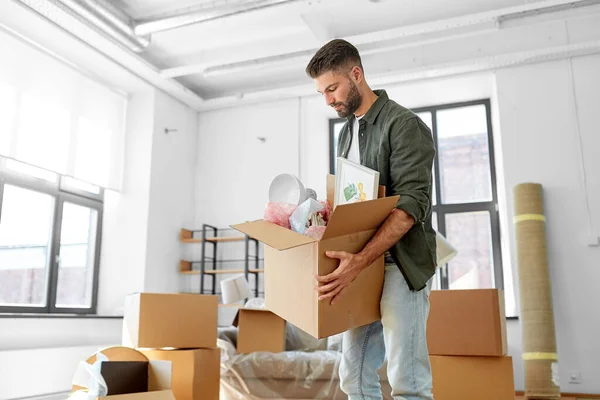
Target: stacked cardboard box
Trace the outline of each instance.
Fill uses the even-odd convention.
[[[176,400],[215,400],[219,398],[220,373],[220,350],[216,348],[217,338],[217,311],[218,297],[209,295],[179,294],[136,293],[126,297],[123,330],[123,345],[136,349],[142,353],[150,360],[159,360],[170,361],[172,365],[172,390]]]
[[[276,353],[285,351],[285,320],[268,310],[260,309],[240,308],[233,322],[233,326],[238,327],[237,352],[241,354],[246,354],[254,352],[269,352]]]
[[[432,291],[430,297],[430,313],[427,326],[427,342],[430,356],[433,378],[433,392],[435,400],[454,400],[475,399],[498,400],[514,400],[515,396],[512,358],[507,356],[506,323],[503,292],[496,289],[477,289],[475,290],[440,290]]]

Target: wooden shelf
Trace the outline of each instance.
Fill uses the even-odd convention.
[[[239,237],[214,237],[206,238],[207,243],[208,242],[235,242],[244,241],[245,239],[244,235]]]
[[[245,271],[242,269],[237,269],[233,270],[231,269],[229,270],[205,270],[205,274],[209,275],[213,275],[218,274],[216,275],[229,274],[243,274]],[[195,275],[199,275],[201,271],[197,270],[181,270],[180,273],[184,274]],[[249,269],[249,273],[263,273],[265,269]]]
[[[192,263],[184,260],[180,260],[180,273],[187,273],[192,272]]]
[[[195,238],[193,239],[181,239],[181,242],[184,243],[202,243],[202,239],[199,239]]]
[[[231,269],[227,270],[215,270],[205,269],[205,274],[230,274],[245,273],[244,269],[234,269],[236,270]],[[249,273],[260,273],[264,272],[264,269],[249,269]]]
[[[216,243],[239,242],[245,240],[245,236],[228,236],[224,237],[207,237],[205,241],[207,242]],[[181,229],[180,234],[180,241],[183,243],[201,243],[203,242],[202,238],[197,238],[193,237],[193,231],[185,229]]]
[[[243,263],[247,260],[242,259],[217,259],[216,261],[218,265],[225,263]],[[212,266],[213,262],[215,261],[214,258],[210,257],[205,257],[205,264],[207,267]],[[252,256],[251,256],[248,260],[250,264],[255,263],[256,263],[257,259]],[[192,264],[201,264],[202,261],[198,260],[194,260],[190,261]],[[258,259],[259,263],[264,261],[263,257]]]
[[[181,243],[202,244],[202,261],[194,261],[180,260],[179,271],[180,275],[198,275],[201,277],[200,282],[200,294],[205,293],[205,281],[204,276],[209,275],[213,277],[212,282],[213,288],[208,292],[214,292],[215,288],[216,276],[236,274],[253,274],[255,278],[255,285],[254,292],[257,297],[259,294],[259,285],[258,274],[264,272],[264,269],[259,269],[259,262],[263,262],[265,258],[260,258],[259,253],[259,241],[246,235],[232,236],[223,236],[223,231],[235,230],[233,229],[220,229],[214,226],[207,224],[203,224],[201,229],[192,230],[183,228],[180,229],[180,237],[179,239]],[[218,250],[222,247],[218,244],[236,243],[246,243],[245,254],[246,259],[218,259]],[[255,246],[254,255],[250,255],[248,241],[251,241]],[[197,264],[201,264],[205,262],[203,273]],[[237,269],[228,269],[223,266],[226,264]],[[212,244],[207,250],[206,243]],[[237,262],[241,265],[232,265],[233,262]],[[245,268],[249,268],[246,273]]]

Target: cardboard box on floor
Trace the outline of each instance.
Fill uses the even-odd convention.
[[[505,307],[503,291],[496,289],[474,289],[472,290],[433,290],[430,295],[430,312],[427,324],[427,342],[430,355],[486,356],[503,356],[507,354],[507,340]]]
[[[461,400],[474,399],[497,400],[515,400],[515,395],[512,358],[508,356],[498,357],[430,356],[433,384],[433,394],[435,400]]]
[[[277,315],[267,310],[259,309],[250,309],[240,308],[234,320],[232,325],[238,327],[237,352],[241,354],[245,354],[262,351],[276,353],[285,351],[285,337],[286,321]]]
[[[190,350],[145,350],[141,352],[152,361],[160,360],[172,362],[172,391],[177,400],[219,400],[220,376],[220,349],[192,349]]]
[[[172,363],[168,361],[152,361],[136,350],[124,347],[116,346],[104,349],[89,357],[85,362],[91,366],[97,361],[99,352],[109,361],[103,361],[98,367],[106,385],[107,395],[97,397],[98,399],[117,400],[175,400],[174,394],[172,390]],[[87,396],[91,377],[80,364],[74,376],[72,392],[82,391]]]
[[[318,302],[318,293],[313,289],[316,285],[315,275],[327,275],[337,268],[340,261],[326,257],[325,252],[330,250],[343,251],[354,253],[359,252],[375,234],[397,203],[399,196],[393,196],[357,203],[337,206],[334,210],[321,240],[317,240],[269,222],[261,220],[234,225],[234,228],[260,241],[265,244],[264,257],[265,307],[317,339],[343,332],[351,328],[364,325],[380,319],[380,303],[384,273],[384,260],[383,256],[363,271],[359,275],[334,305],[327,301]],[[327,181],[328,200],[333,204],[333,196],[335,184],[334,178],[330,175]],[[384,195],[380,187],[380,196]]]
[[[122,345],[134,348],[215,348],[217,340],[217,319],[218,297],[213,295],[165,293],[137,293],[126,296],[124,315]]]

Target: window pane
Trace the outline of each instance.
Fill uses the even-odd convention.
[[[416,113],[421,119],[429,128],[430,130],[434,129],[432,127],[432,116],[431,112],[419,112],[421,113]]]
[[[435,167],[432,171],[432,205],[436,205],[437,204],[436,181]]]
[[[45,180],[51,182],[56,182],[58,177],[56,173],[27,164],[11,159],[6,159],[6,167],[12,171],[21,173],[37,178]]]
[[[337,157],[337,153],[338,145],[339,135],[343,126],[344,126],[345,122],[338,122],[334,124],[333,129],[333,149],[332,149],[334,161]],[[338,164],[334,162],[334,167],[333,165],[334,173],[335,175],[336,168],[336,164]]]
[[[490,217],[489,211],[482,212],[472,212],[449,214],[445,216],[447,240],[457,249],[458,253],[448,266],[450,289],[460,289],[493,288],[493,266]]]
[[[2,204],[0,226],[0,305],[7,306],[45,306],[46,300],[46,283],[52,231],[54,203],[53,197],[45,194],[5,184]]]
[[[97,210],[66,202],[63,208],[60,244],[60,257],[56,307],[68,307],[87,308],[91,306],[93,283],[97,223],[98,215]]]
[[[441,202],[447,204],[486,201],[492,201],[490,163],[489,154],[486,109],[484,105],[473,106],[437,111],[438,153],[441,177]]]
[[[439,290],[441,287],[440,282],[441,270],[440,268],[436,268],[436,272],[434,277],[432,278],[433,280],[432,290]],[[434,230],[438,231],[438,217],[437,212],[432,212],[432,226]]]
[[[433,131],[432,125],[432,116],[431,112],[419,112],[421,113],[416,113],[429,128],[429,129]],[[435,182],[436,178],[435,173],[435,168],[433,168],[432,173],[432,204],[435,205],[437,201],[436,198],[436,186]]]

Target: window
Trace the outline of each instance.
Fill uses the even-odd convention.
[[[429,107],[413,110],[431,129],[436,147],[436,154],[433,171],[434,180],[433,197],[433,227],[450,241],[459,254],[436,274],[434,288],[443,289],[504,288],[500,241],[500,234],[491,120],[490,105],[489,100],[482,100],[465,103]],[[335,173],[335,160],[337,149],[337,137],[346,119],[331,119],[330,124],[330,172]]]
[[[96,313],[96,303],[100,241],[103,204],[103,189],[83,182],[13,160],[0,157],[0,312],[21,313]]]

